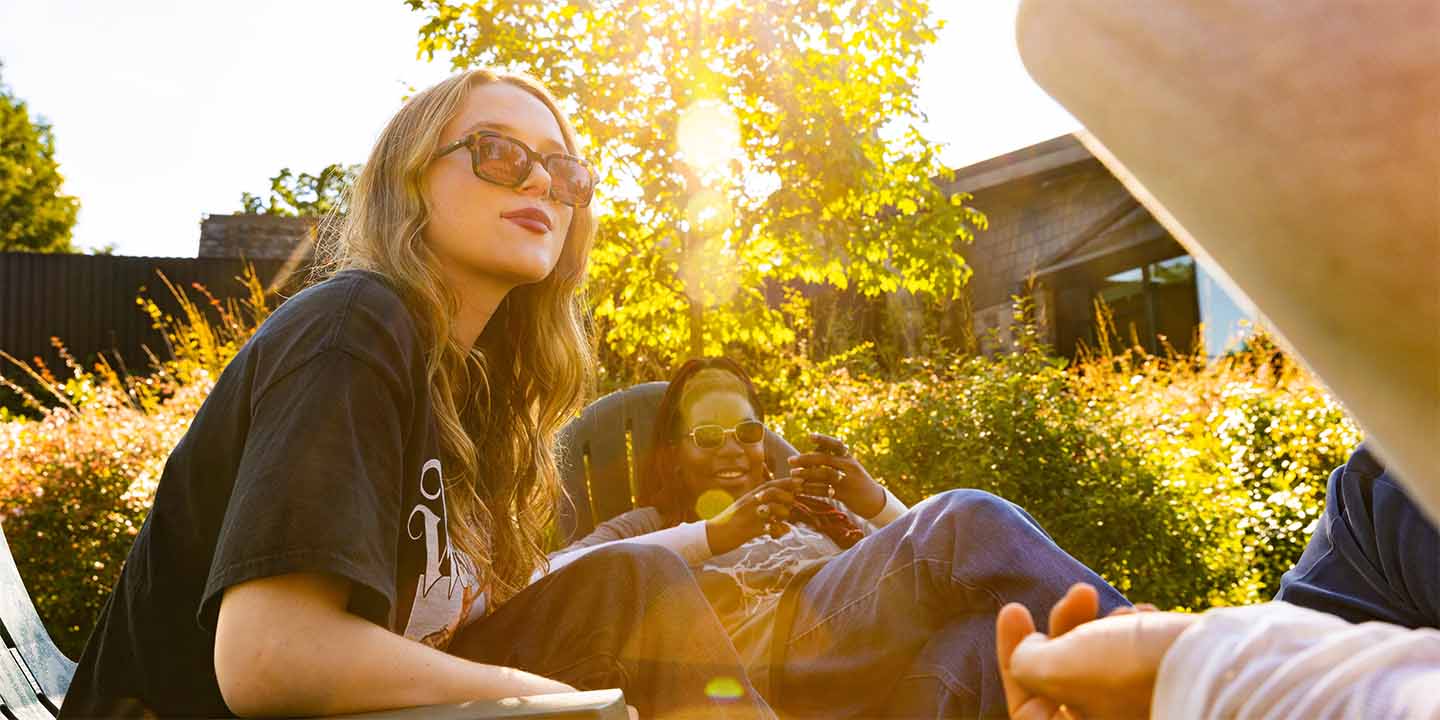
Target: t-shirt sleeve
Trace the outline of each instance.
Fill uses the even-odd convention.
[[[276,379],[252,397],[251,419],[233,488],[221,526],[199,613],[201,626],[213,630],[224,589],[254,579],[298,572],[325,573],[345,578],[353,584],[349,610],[387,627],[395,604],[395,585],[408,405],[394,369],[381,369],[341,349],[326,350]]]

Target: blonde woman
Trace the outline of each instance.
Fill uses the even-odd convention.
[[[578,294],[593,236],[593,173],[578,156],[573,130],[548,93],[532,80],[481,70],[456,76],[412,97],[383,130],[353,190],[350,209],[324,253],[329,277],[282,304],[231,362],[168,461],[151,511],[79,663],[61,716],[174,715],[194,716],[330,714],[620,685],[639,710],[658,716],[704,704],[704,681],[722,673],[741,678],[733,650],[678,557],[651,550],[600,553],[527,589],[528,579],[545,563],[542,544],[556,492],[554,433],[578,405],[593,370]],[[580,595],[598,576],[630,578],[628,590],[597,606]],[[746,686],[743,699],[712,708],[721,716],[767,716],[769,712]],[[444,652],[459,632],[478,650],[464,658]],[[559,606],[586,616],[567,625],[551,614]]]

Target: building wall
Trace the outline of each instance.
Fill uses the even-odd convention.
[[[1091,158],[1036,175],[1027,175],[1002,184],[974,191],[970,204],[987,215],[990,229],[977,233],[975,243],[961,251],[975,272],[969,285],[976,338],[986,350],[994,348],[987,339],[992,329],[998,332],[1002,342],[1008,341],[1012,309],[1011,298],[1023,289],[1029,275],[1085,237],[1098,224],[1135,203],[1128,191],[1096,160]],[[1037,319],[1047,333],[1052,326],[1051,310],[1053,302],[1046,287],[1036,289]]]
[[[311,235],[316,219],[263,215],[237,214],[233,215],[210,214],[202,219],[198,254],[199,258],[245,258],[255,260],[289,260],[294,251],[303,245],[302,254],[309,251]]]

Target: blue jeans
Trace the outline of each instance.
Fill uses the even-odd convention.
[[[1005,705],[995,653],[995,616],[1001,606],[1011,601],[1023,603],[1035,614],[1038,628],[1044,632],[1050,609],[1074,582],[1089,582],[1099,589],[1102,614],[1128,603],[1114,588],[1057,546],[1025,510],[994,495],[974,490],[954,490],[931,497],[831,561],[806,584],[800,596],[775,697],[777,710],[787,717],[890,717],[923,718],[1004,715]]]
[[[1362,443],[1344,465],[1334,471],[1328,480],[1326,507],[1299,562],[1284,575],[1276,599],[1339,616],[1351,622],[1380,621],[1411,627],[1440,628],[1440,534],[1382,465]]]

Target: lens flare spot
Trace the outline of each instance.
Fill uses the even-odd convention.
[[[690,167],[702,172],[721,168],[740,154],[740,142],[739,123],[736,114],[727,104],[714,100],[700,100],[689,105],[680,115],[677,130],[677,145],[681,156]]]
[[[735,678],[727,676],[719,676],[708,681],[705,688],[706,697],[717,700],[738,700],[744,696],[744,689],[740,682]]]
[[[729,301],[740,291],[741,269],[738,254],[727,238],[719,237],[705,238],[701,237],[691,242],[682,258],[680,272],[685,284],[685,291],[691,299],[707,307]]]
[[[686,208],[686,220],[691,231],[706,237],[716,235],[728,229],[734,223],[734,213],[728,198],[724,195],[713,190],[706,189],[696,193],[688,200]]]
[[[695,503],[695,510],[698,517],[702,519],[709,519],[717,515],[731,505],[734,501],[734,497],[729,493],[721,489],[710,489],[700,494]]]

